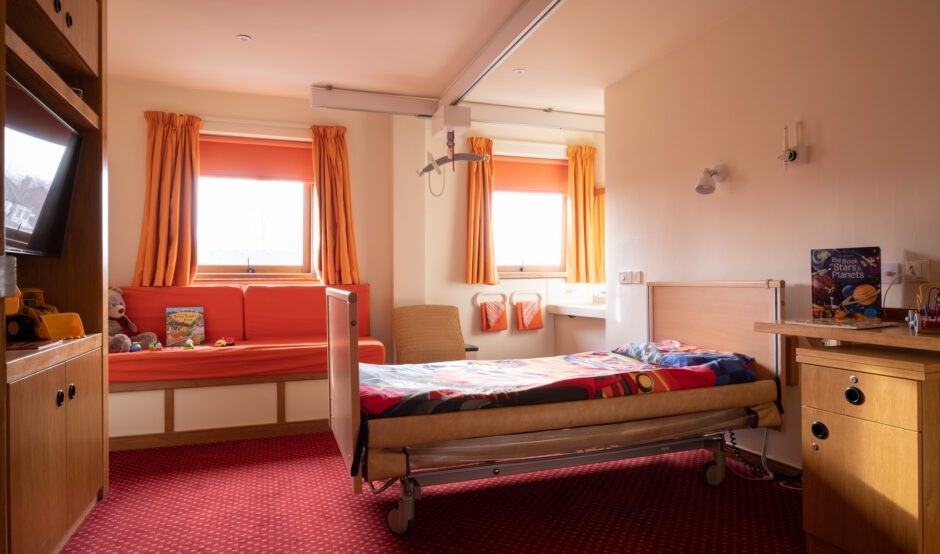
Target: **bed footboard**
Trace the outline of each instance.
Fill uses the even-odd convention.
[[[354,479],[354,492],[358,494],[362,490],[361,469],[353,472],[353,468],[361,423],[360,418],[358,325],[357,293],[333,288],[328,288],[326,292],[327,300],[327,321],[329,404],[329,425],[349,473]]]

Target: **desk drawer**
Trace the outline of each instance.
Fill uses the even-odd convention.
[[[866,420],[916,431],[920,431],[919,411],[920,391],[918,382],[906,379],[876,375],[808,364],[802,364],[802,401],[803,405]]]

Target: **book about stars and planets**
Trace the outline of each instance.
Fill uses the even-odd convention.
[[[821,249],[812,250],[813,319],[868,322],[880,322],[883,316],[881,290],[881,256],[880,247],[865,247],[859,248]]]

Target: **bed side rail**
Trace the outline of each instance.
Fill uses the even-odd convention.
[[[348,291],[327,287],[327,331],[328,353],[327,361],[329,388],[329,422],[330,428],[348,470],[352,472],[361,422],[360,418],[358,324],[357,293]],[[357,471],[354,476],[354,489],[356,493],[361,492],[361,472]]]

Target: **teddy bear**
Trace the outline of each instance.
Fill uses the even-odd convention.
[[[132,343],[139,343],[147,347],[158,341],[156,334],[152,332],[138,333],[138,328],[126,314],[126,307],[122,289],[118,287],[109,287],[108,296],[108,318],[109,351],[113,353],[130,352]]]

